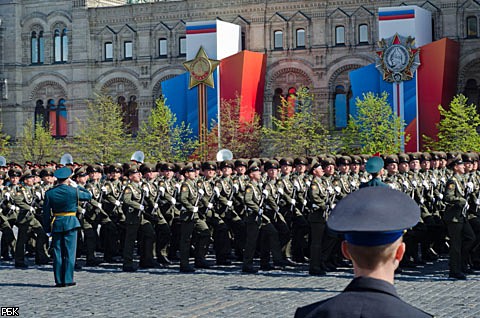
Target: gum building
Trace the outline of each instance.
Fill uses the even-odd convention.
[[[13,137],[18,137],[26,120],[41,117],[63,119],[62,125],[57,125],[51,134],[59,137],[75,135],[77,118],[81,120],[85,115],[86,101],[101,91],[111,95],[122,107],[133,131],[147,117],[155,99],[161,95],[161,82],[184,72],[182,64],[186,58],[186,22],[218,19],[240,25],[242,32],[242,47],[248,50],[265,53],[267,57],[263,122],[269,126],[281,96],[287,96],[301,86],[307,86],[318,101],[318,111],[330,129],[338,129],[336,122],[346,122],[335,117],[347,115],[336,110],[339,93],[349,96],[349,71],[373,63],[378,35],[378,7],[416,5],[431,12],[433,41],[446,37],[460,42],[460,53],[457,92],[466,94],[471,102],[480,105],[480,40],[479,35],[480,1],[390,1],[332,0],[328,1],[268,0],[168,0],[161,1],[43,0],[0,0],[0,118],[4,131]]]

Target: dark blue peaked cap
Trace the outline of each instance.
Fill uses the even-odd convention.
[[[58,169],[54,172],[54,176],[58,179],[65,179],[69,178],[72,174],[72,170],[68,167],[63,167],[59,169]]]
[[[416,202],[407,195],[402,192],[386,187],[366,187],[350,194],[338,202],[328,219],[327,224],[330,229],[335,232],[344,234],[347,241],[352,244],[363,246],[377,246],[392,243],[402,236],[405,230],[416,225],[420,218],[420,209]]]

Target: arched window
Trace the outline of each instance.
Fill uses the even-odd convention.
[[[64,62],[68,61],[68,37],[67,30],[65,27],[62,31],[61,42],[62,40],[62,61]]]
[[[296,32],[296,48],[305,48],[305,29],[297,29]]]
[[[283,50],[283,32],[279,30],[278,30],[274,32],[274,49],[277,50]]]
[[[113,46],[112,42],[106,42],[104,46],[104,59],[108,61],[113,59]]]
[[[159,47],[158,49],[159,51],[159,57],[167,57],[168,52],[167,47],[167,39],[163,38],[161,38],[158,43]]]
[[[478,35],[478,31],[477,18],[474,16],[470,16],[468,17],[467,18],[467,24],[466,22],[467,28],[467,38],[476,38]]]
[[[62,62],[62,41],[60,32],[57,28],[54,32],[54,61],[58,63],[58,62]]]
[[[182,56],[186,56],[187,51],[186,42],[186,37],[180,37],[179,40],[179,55]]]
[[[282,102],[284,99],[283,94],[283,90],[280,88],[276,88],[274,92],[274,94],[272,102],[272,116],[276,118],[277,119],[281,119],[281,112]]]
[[[31,63],[34,64],[40,64],[44,63],[44,44],[43,31],[37,32],[33,31],[31,34]]]
[[[345,45],[345,27],[343,26],[337,26],[335,29],[335,44],[338,45]]]
[[[35,125],[38,124],[42,125],[42,127],[46,127],[47,125],[48,120],[47,119],[46,109],[45,109],[43,100],[38,100],[37,99],[35,108],[34,117]]]
[[[368,44],[368,25],[366,24],[363,24],[359,25],[359,44]]]
[[[334,117],[335,115],[334,122],[336,128],[344,128],[347,126],[348,112],[348,104],[347,95],[345,89],[343,85],[339,85],[335,87],[334,100]]]
[[[474,79],[468,79],[465,86],[464,93],[465,97],[467,97],[469,105],[473,103],[477,106],[477,112],[479,111],[480,107],[480,88],[476,80]]]

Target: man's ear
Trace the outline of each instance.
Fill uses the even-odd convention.
[[[341,247],[342,253],[343,255],[346,259],[351,260],[351,256],[348,251],[348,245],[347,241],[343,240],[345,241],[342,241]]]
[[[395,252],[395,259],[399,262],[401,261],[404,255],[406,250],[406,246],[404,242],[402,242],[397,248]]]

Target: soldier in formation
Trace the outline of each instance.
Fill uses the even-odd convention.
[[[136,271],[135,252],[140,258],[139,267],[146,268],[168,266],[179,260],[181,272],[192,272],[197,268],[230,265],[232,261],[243,261],[242,272],[251,273],[258,271],[253,260],[258,257],[261,270],[290,267],[308,263],[310,275],[322,275],[346,264],[341,251],[342,236],[329,230],[326,226],[329,216],[339,200],[365,186],[386,186],[405,193],[417,203],[421,212],[420,221],[406,232],[404,240],[408,247],[401,268],[418,266],[436,260],[441,253],[450,255],[450,277],[460,279],[480,267],[480,174],[478,170],[479,154],[473,153],[433,153],[400,153],[374,157],[349,155],[266,159],[261,158],[200,162],[151,164],[138,161],[127,164],[89,165],[70,164],[76,182],[90,192],[93,200],[79,203],[77,214],[81,226],[76,256],[85,256],[85,266],[122,262],[124,271]],[[12,163],[7,167],[0,167],[0,223],[2,260],[15,259],[15,266],[21,268],[28,266],[26,258],[33,253],[37,264],[48,263],[48,241],[41,225],[42,213],[41,206],[47,192],[54,184],[53,172],[61,166],[53,163],[41,166],[31,164],[29,170]],[[206,259],[211,244],[216,264],[209,264]],[[18,236],[14,236],[14,227],[18,227]]]

